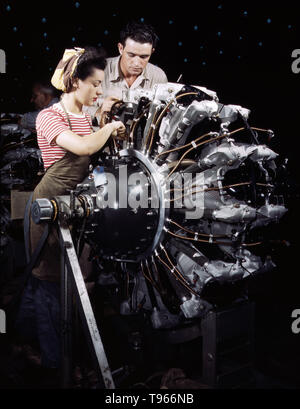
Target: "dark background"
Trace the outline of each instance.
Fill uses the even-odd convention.
[[[300,309],[299,228],[299,143],[299,92],[300,74],[294,74],[291,69],[293,49],[300,48],[299,12],[295,4],[287,2],[277,5],[273,2],[263,2],[259,5],[248,2],[213,1],[183,2],[106,2],[105,6],[95,1],[67,1],[58,2],[12,1],[2,1],[0,8],[0,48],[5,50],[7,61],[6,74],[0,74],[0,100],[2,112],[25,112],[30,109],[31,84],[37,77],[50,78],[65,48],[103,45],[109,56],[116,56],[120,29],[131,19],[148,22],[156,28],[160,41],[151,61],[163,68],[172,83],[182,74],[181,83],[200,85],[217,92],[220,102],[241,105],[251,110],[250,124],[262,128],[272,129],[275,134],[270,146],[282,157],[289,159],[289,176],[286,183],[289,191],[287,202],[289,213],[281,222],[278,232],[280,239],[289,240],[290,246],[273,248],[273,256],[278,266],[275,272],[257,279],[252,297],[256,302],[256,330],[258,364],[271,374],[280,378],[287,385],[300,384],[299,377],[300,357],[299,348],[300,334],[296,335],[291,332],[291,314],[294,309]]]
[[[291,148],[296,137],[295,132],[300,75],[292,73],[291,66],[293,60],[291,56],[293,50],[300,47],[297,9],[293,3],[285,2],[284,7],[274,5],[275,2],[264,2],[259,6],[246,2],[216,1],[204,2],[200,1],[166,7],[164,2],[106,2],[104,7],[100,2],[64,0],[46,3],[31,1],[24,2],[14,1],[2,1],[0,8],[0,47],[6,52],[7,66],[7,73],[0,76],[1,86],[0,98],[2,110],[6,112],[25,112],[31,108],[30,99],[32,82],[38,78],[50,78],[65,48],[103,45],[109,57],[118,55],[117,46],[120,30],[130,19],[141,20],[152,24],[156,28],[160,41],[151,61],[164,69],[170,82],[175,82],[182,73],[181,82],[204,86],[217,92],[221,102],[243,105],[252,111],[251,124],[271,128],[276,132],[276,143],[280,145],[281,152],[294,152]],[[287,138],[290,143],[284,143]]]

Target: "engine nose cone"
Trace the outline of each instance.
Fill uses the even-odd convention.
[[[157,214],[151,216],[147,216],[149,210],[145,209],[117,209],[105,208],[101,214],[101,217],[99,231],[99,243],[101,243],[106,253],[118,256],[124,255],[128,256],[133,255],[138,255],[145,252],[152,242],[155,236],[157,225]]]
[[[117,164],[115,160],[106,160],[102,177],[102,185],[98,187],[97,204],[101,209],[97,217],[97,227],[91,238],[99,245],[99,249],[108,257],[117,257],[142,259],[150,255],[157,243],[162,230],[161,211],[162,201],[159,194],[159,187],[153,176],[154,170],[150,168],[151,164],[147,162],[147,158],[133,150],[128,150],[119,160]]]

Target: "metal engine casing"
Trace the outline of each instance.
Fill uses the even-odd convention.
[[[101,267],[102,259],[106,265],[99,277],[99,284],[105,286],[108,282],[118,287],[126,286],[131,289],[120,303],[120,312],[125,315],[138,313],[139,309],[145,309],[150,315],[154,328],[173,328],[185,322],[202,317],[215,306],[214,297],[206,297],[207,289],[226,283],[236,283],[260,273],[272,270],[275,265],[268,254],[258,254],[255,249],[264,245],[263,240],[255,241],[256,231],[280,220],[287,211],[276,187],[276,160],[278,156],[248,123],[250,110],[237,105],[225,105],[220,103],[215,92],[202,87],[173,83],[156,85],[152,91],[141,90],[129,91],[123,98],[123,107],[129,104],[133,112],[130,124],[130,137],[115,152],[103,153],[87,178],[80,184],[74,200],[67,195],[55,198],[60,212],[67,218],[86,219],[81,236],[93,246]],[[108,263],[120,265],[119,273],[113,266],[109,275],[106,270]],[[270,130],[261,130],[269,136],[274,136]],[[122,118],[121,109],[117,116]],[[236,123],[241,128],[234,129]]]

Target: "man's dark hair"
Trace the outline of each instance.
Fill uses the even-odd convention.
[[[104,70],[106,66],[106,51],[102,48],[90,47],[88,46],[83,48],[85,48],[85,52],[79,58],[77,66],[73,75],[73,78],[77,78],[83,81],[90,76],[95,68],[102,70]]]
[[[120,41],[124,48],[127,38],[129,38],[141,44],[148,43],[152,44],[152,47],[155,49],[159,38],[155,32],[153,27],[149,24],[132,21],[127,24],[125,28],[121,30],[120,35]]]

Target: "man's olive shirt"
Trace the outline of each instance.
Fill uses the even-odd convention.
[[[133,84],[129,87],[126,81],[121,72],[120,67],[120,56],[116,57],[108,58],[106,67],[104,71],[104,80],[102,83],[103,97],[110,96],[114,96],[122,100],[122,91],[132,90],[139,89],[152,89],[155,84],[164,83],[168,82],[166,75],[162,69],[150,63],[148,63],[143,71],[136,79]]]

